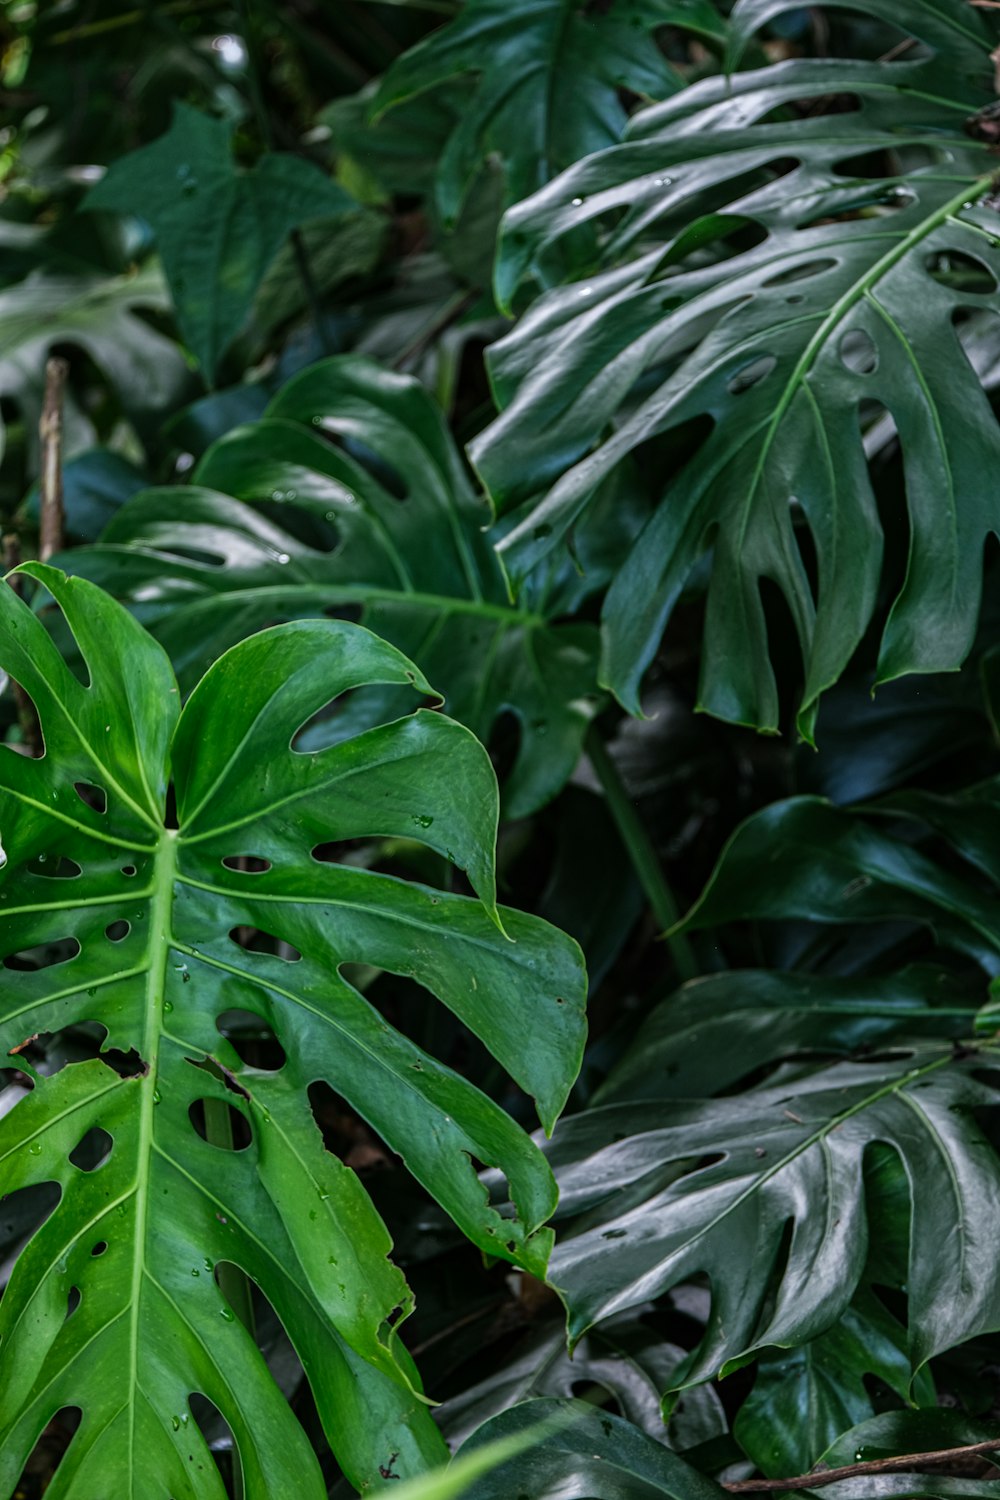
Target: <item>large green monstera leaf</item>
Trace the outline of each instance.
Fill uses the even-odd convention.
[[[630,710],[638,707],[641,681],[679,596],[702,557],[709,577],[700,706],[723,718],[774,730],[780,714],[760,585],[776,586],[785,600],[805,666],[799,730],[811,737],[818,696],[840,675],[875,614],[882,572],[883,530],[867,465],[873,446],[894,434],[902,453],[910,561],[881,621],[880,679],[955,668],[970,648],[977,618],[984,539],[1000,527],[1000,502],[983,477],[1000,463],[1000,430],[966,344],[995,312],[1000,274],[1000,221],[991,187],[997,159],[974,115],[991,100],[997,20],[960,0],[881,0],[863,9],[913,35],[894,61],[800,60],[702,82],[634,117],[626,142],[582,161],[507,215],[498,264],[498,293],[508,305],[525,277],[548,289],[490,356],[501,416],[474,442],[471,455],[501,509],[523,507],[502,548],[516,575],[569,536],[607,476],[640,448],[667,473],[660,504],[606,596],[602,677]],[[739,41],[787,5],[740,0],[731,17]]]
[[[1000,1209],[1000,1161],[979,1121],[998,1106],[997,1052],[992,1043],[969,1057],[940,1042],[927,1042],[862,1062],[844,1062],[738,1095],[704,1102],[643,1100],[594,1108],[563,1123],[550,1150],[561,1193],[560,1212],[575,1218],[557,1246],[550,1273],[569,1303],[571,1332],[578,1336],[599,1319],[642,1302],[700,1274],[708,1277],[712,1301],[704,1341],[670,1383],[675,1390],[740,1366],[755,1351],[804,1345],[837,1323],[864,1282],[869,1245],[869,1219],[874,1206],[866,1191],[865,1154],[878,1142],[890,1148],[902,1164],[912,1205],[908,1273],[909,1358],[914,1371],[943,1349],[1000,1326],[1000,1293],[994,1273],[996,1216]]]
[[[621,100],[622,89],[654,99],[672,95],[683,81],[656,43],[655,32],[668,25],[687,27],[710,40],[721,41],[721,24],[710,0],[618,0],[613,4],[593,4],[586,0],[532,0],[512,7],[506,0],[467,0],[459,16],[406,52],[392,64],[373,103],[379,112],[470,71],[480,75],[474,93],[446,142],[437,171],[437,197],[447,219],[455,218],[478,168],[492,151],[498,154],[506,170],[509,201],[517,201],[577,158],[617,142],[627,119]]]
[[[483,529],[492,521],[489,509],[471,487],[439,410],[416,382],[356,356],[324,360],[288,384],[258,423],[237,429],[211,448],[194,470],[192,485],[147,490],[118,512],[98,547],[77,551],[61,560],[131,605],[167,648],[184,686],[197,678],[211,660],[254,628],[299,614],[360,607],[362,622],[409,654],[445,695],[447,711],[487,742],[500,715],[511,713],[518,723],[519,744],[505,788],[505,811],[515,817],[531,811],[559,791],[576,765],[587,724],[596,709],[597,632],[590,623],[553,624],[562,596],[551,589],[512,607],[499,563]]]
[[[416,980],[459,1016],[530,1095],[549,1129],[577,1070],[583,1041],[583,974],[576,945],[543,922],[494,907],[495,778],[484,751],[466,729],[426,708],[314,754],[297,748],[296,732],[329,701],[373,682],[429,693],[424,676],[393,647],[348,621],[293,622],[250,638],[217,661],[183,707],[166,654],[130,615],[89,582],[34,563],[21,570],[51,591],[79,648],[87,685],[66,666],[37,615],[8,588],[0,589],[0,662],[35,701],[45,742],[41,759],[0,749],[2,1050],[26,1092],[0,1123],[0,1159],[5,1193],[55,1184],[58,1202],[21,1251],[0,1307],[0,1491],[8,1494],[43,1427],[61,1408],[78,1407],[83,1419],[48,1493],[85,1500],[116,1494],[221,1500],[223,1483],[191,1410],[194,1394],[209,1399],[232,1428],[248,1498],[326,1495],[315,1456],[226,1289],[245,1275],[271,1304],[304,1365],[330,1444],[355,1485],[378,1484],[380,1467],[413,1474],[443,1452],[395,1324],[412,1303],[382,1222],[354,1174],[324,1148],[306,1090],[320,1079],[355,1106],[478,1246],[544,1276],[555,1187],[541,1152],[498,1106],[391,1026],[352,984],[345,965],[370,964]],[[481,902],[328,860],[330,844],[368,835],[416,838],[465,870]],[[20,1054],[35,1037],[83,1023],[105,1030],[100,1052],[43,1076]],[[286,1061],[272,1070],[247,1066],[228,1037],[225,1016],[248,1011],[275,1034]],[[480,1163],[494,1164],[509,1184],[509,1204],[491,1208],[476,1174]]]

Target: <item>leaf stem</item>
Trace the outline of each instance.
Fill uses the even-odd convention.
[[[756,1493],[783,1492],[819,1488],[851,1477],[889,1472],[899,1472],[924,1464],[934,1464],[955,1461],[1000,1450],[1000,1438],[974,1444],[867,1461],[783,1479],[757,1479],[724,1483],[721,1488],[731,1493]]]
[[[658,928],[664,934],[677,923],[681,914],[646,830],[596,726],[592,723],[588,729],[585,741],[586,754],[604,792],[608,806],[647,898]],[[686,934],[674,933],[665,938],[679,976],[683,981],[696,977],[700,970],[692,946]]]
[[[39,427],[41,455],[39,560],[44,563],[63,548],[65,520],[62,469],[62,418],[64,389],[69,370],[68,362],[58,357],[50,357],[46,362],[43,406]]]

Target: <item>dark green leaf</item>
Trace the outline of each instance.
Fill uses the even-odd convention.
[[[523,1402],[486,1423],[459,1451],[463,1457],[487,1443],[519,1434],[543,1421],[555,1429],[526,1451],[481,1478],[468,1493],[468,1500],[506,1500],[525,1494],[532,1500],[654,1500],[665,1495],[675,1500],[720,1500],[725,1491],[670,1451],[621,1418],[574,1400],[539,1399]]]
[[[238,172],[231,157],[231,125],[178,102],[170,130],[151,144],[115,161],[103,180],[88,194],[87,207],[141,216],[151,223],[176,306],[179,325],[208,382],[212,382],[227,345],[248,316],[256,293],[289,232],[303,223],[354,209],[354,200],[310,163],[291,155],[264,154],[250,171]]]
[[[608,593],[604,614],[603,679],[634,711],[643,673],[696,562],[711,556],[699,705],[721,717],[774,730],[780,710],[760,589],[765,578],[784,595],[806,672],[799,728],[810,737],[817,700],[842,672],[873,616],[882,565],[883,531],[866,462],[865,433],[885,408],[903,449],[910,542],[909,568],[882,627],[878,679],[955,668],[971,646],[980,598],[983,542],[1000,524],[1000,508],[980,475],[1000,461],[1000,429],[962,343],[963,310],[989,306],[1000,277],[997,213],[984,199],[996,164],[986,144],[965,133],[965,121],[992,94],[987,25],[961,0],[930,6],[919,1],[887,8],[932,45],[962,33],[960,51],[884,63],[799,59],[727,79],[709,79],[634,118],[627,143],[589,157],[507,214],[497,282],[506,303],[529,269],[544,286],[568,277],[573,284],[548,291],[490,356],[502,415],[471,447],[477,466],[502,509],[530,503],[502,546],[518,574],[559,543],[621,460],[672,433],[701,436],[696,453],[664,487],[663,499]],[[580,235],[587,226],[598,236],[597,258],[579,269]],[[823,113],[847,95],[855,107]]]
[[[447,709],[486,742],[504,712],[516,717],[520,743],[505,793],[508,815],[519,816],[550,800],[573,772],[587,724],[596,707],[596,631],[586,623],[554,625],[538,610],[511,606],[496,555],[483,534],[490,510],[472,490],[440,413],[414,380],[384,371],[368,360],[346,356],[319,363],[291,382],[271,403],[266,420],[231,433],[207,454],[194,472],[195,487],[149,490],[116,516],[100,547],[72,553],[64,562],[134,605],[169,651],[185,686],[216,655],[254,628],[298,615],[360,605],[363,622],[410,655],[446,694]],[[340,717],[325,732],[339,734],[353,721]]]
[[[915,1371],[935,1353],[1000,1325],[1000,1295],[991,1271],[995,1216],[1000,1209],[1000,1163],[974,1115],[999,1101],[993,1087],[977,1079],[986,1057],[962,1061],[930,1044],[888,1059],[840,1064],[745,1094],[701,1103],[645,1101],[601,1107],[565,1121],[549,1151],[560,1187],[560,1215],[586,1215],[558,1244],[550,1273],[570,1304],[570,1330],[576,1337],[598,1320],[660,1294],[700,1273],[708,1276],[713,1298],[704,1340],[675,1384],[677,1389],[735,1367],[760,1349],[798,1347],[828,1330],[843,1316],[864,1277],[868,1237],[862,1165],[871,1142],[884,1142],[899,1155],[909,1180],[912,1214],[908,1283],[910,1360]]]
[[[506,169],[509,202],[524,197],[570,163],[617,141],[627,120],[618,92],[623,89],[654,99],[675,93],[682,79],[655,44],[654,33],[665,25],[682,25],[716,40],[722,36],[721,24],[709,0],[618,0],[612,6],[587,0],[532,0],[513,9],[505,0],[467,0],[461,15],[408,51],[390,67],[373,104],[379,112],[472,70],[480,75],[477,88],[444,146],[437,174],[438,199],[446,219],[454,219],[483,158],[496,151]]]

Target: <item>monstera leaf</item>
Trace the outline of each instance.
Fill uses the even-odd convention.
[[[960,0],[887,2],[864,8],[911,32],[923,46],[903,48],[897,62],[798,60],[700,84],[634,118],[625,143],[584,160],[507,215],[498,271],[499,294],[506,304],[529,271],[548,290],[490,355],[501,415],[472,446],[473,460],[501,508],[525,507],[502,547],[518,575],[569,535],[602,480],[636,450],[663,455],[663,498],[606,597],[602,678],[631,710],[638,708],[641,679],[693,567],[707,555],[708,589],[699,704],[722,718],[774,730],[780,717],[760,585],[777,586],[787,606],[805,666],[799,730],[811,737],[817,699],[842,671],[876,612],[884,533],[868,471],[865,434],[880,422],[897,436],[903,459],[910,560],[881,626],[880,680],[956,667],[970,648],[977,618],[984,539],[1000,526],[1000,503],[981,477],[1000,463],[1000,431],[979,377],[963,348],[963,321],[994,307],[1000,273],[1000,223],[990,191],[996,162],[973,114],[992,98],[990,52],[998,24]],[[739,0],[731,22],[742,39],[783,5]]]
[[[737,920],[804,918],[810,922],[835,924],[900,920],[929,925],[943,944],[971,955],[992,975],[1000,968],[1000,921],[996,897],[1000,868],[996,853],[1000,831],[1000,784],[994,780],[952,797],[915,792],[895,794],[864,810],[841,809],[815,797],[800,797],[777,803],[748,819],[731,838],[705,890],[681,925],[690,929]],[[951,845],[951,858],[944,864],[922,845],[931,829]]]
[[[141,317],[142,312],[168,313],[171,304],[161,271],[150,263],[136,274],[121,276],[66,276],[38,270],[22,282],[0,290],[0,391],[18,407],[30,433],[36,432],[44,394],[46,360],[54,345],[83,349],[110,383],[128,412],[141,412],[170,405],[182,396],[189,376],[180,348]],[[66,410],[64,451],[72,454],[93,445],[94,429],[88,416],[70,399]]]
[[[581,1401],[546,1398],[522,1402],[487,1422],[461,1449],[459,1462],[485,1446],[542,1428],[542,1437],[521,1453],[483,1475],[468,1492],[468,1500],[509,1500],[510,1496],[530,1495],[532,1500],[634,1500],[663,1496],[675,1500],[721,1500],[725,1490],[628,1422]]]
[[[67,554],[64,565],[91,578],[134,607],[167,648],[185,685],[246,632],[292,615],[361,606],[363,622],[410,655],[446,694],[447,709],[486,742],[502,713],[516,716],[520,745],[505,787],[505,811],[517,817],[544,803],[561,788],[575,767],[586,727],[596,708],[596,630],[585,622],[553,626],[541,608],[511,606],[496,555],[483,533],[490,511],[470,487],[439,410],[413,379],[387,373],[370,360],[350,356],[323,361],[296,378],[273,400],[263,421],[236,430],[210,449],[194,471],[192,486],[151,489],[120,510],[97,547]]]
[[[675,1390],[736,1368],[757,1350],[802,1346],[839,1322],[863,1281],[869,1244],[869,1220],[879,1201],[868,1201],[863,1170],[867,1151],[877,1141],[896,1153],[905,1171],[912,1207],[908,1270],[909,1359],[914,1372],[938,1352],[1000,1325],[1000,1294],[993,1272],[996,1215],[1000,1208],[1000,1162],[978,1119],[998,1106],[997,1053],[992,1043],[970,1057],[940,1043],[919,1044],[867,1062],[847,1062],[707,1103],[643,1101],[607,1105],[573,1117],[561,1126],[549,1154],[560,1186],[560,1213],[575,1218],[558,1243],[549,1274],[569,1303],[571,1333],[577,1337],[595,1322],[703,1273],[710,1281],[712,1300],[704,1340],[671,1382]]]
[[[330,1442],[350,1479],[365,1488],[397,1453],[400,1474],[415,1472],[443,1451],[394,1323],[412,1304],[384,1227],[355,1175],[324,1149],[306,1091],[320,1079],[353,1104],[481,1248],[545,1275],[555,1186],[540,1151],[497,1105],[389,1025],[352,985],[346,966],[371,964],[424,985],[469,1026],[530,1095],[549,1129],[577,1070],[583,1038],[583,975],[576,946],[542,921],[494,907],[495,779],[484,751],[466,729],[426,709],[314,754],[296,748],[296,731],[330,699],[374,681],[428,694],[424,676],[393,647],[347,621],[294,622],[248,639],[215,663],[182,710],[167,656],[128,613],[91,584],[34,563],[21,570],[50,590],[77,642],[88,683],[69,671],[36,614],[9,589],[0,590],[0,662],[35,701],[46,748],[40,760],[0,750],[0,832],[7,860],[0,881],[3,966],[2,1049],[31,1089],[0,1122],[0,1156],[6,1193],[54,1183],[59,1201],[22,1250],[1,1304],[0,1489],[9,1492],[45,1423],[66,1406],[83,1414],[52,1491],[93,1500],[113,1492],[220,1498],[221,1481],[191,1410],[193,1394],[208,1398],[231,1426],[249,1500],[286,1493],[290,1473],[303,1497],[326,1494],[314,1453],[233,1305],[232,1268],[261,1288],[300,1356]],[[416,838],[466,870],[481,903],[329,860],[329,844],[370,834]],[[41,1076],[21,1054],[36,1038],[83,1022],[104,1029],[100,1053]],[[248,1012],[273,1033],[286,1061],[271,1070],[246,1065],[226,1030],[229,1012]],[[511,1186],[508,1206],[489,1206],[475,1169],[494,1163]]]
[[[480,73],[477,90],[448,139],[441,156],[437,180],[438,200],[447,219],[456,217],[472,179],[489,152],[497,152],[506,169],[510,202],[525,196],[577,158],[617,142],[626,121],[620,90],[659,99],[675,92],[683,81],[656,44],[655,31],[667,25],[686,27],[717,43],[723,36],[720,20],[709,0],[616,0],[612,5],[582,0],[536,0],[513,8],[503,0],[467,0],[461,15],[395,60],[373,102],[377,113],[469,71]]]
[[[151,224],[177,309],[178,323],[210,384],[229,340],[237,333],[270,266],[291,231],[308,220],[343,214],[357,207],[353,199],[309,162],[288,154],[265,153],[250,171],[238,172],[231,156],[232,123],[214,119],[183,103],[177,103],[170,129],[155,141],[116,161],[88,196],[86,207],[142,216]]]

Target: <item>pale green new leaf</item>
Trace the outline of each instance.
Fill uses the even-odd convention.
[[[370,964],[421,983],[462,1019],[530,1095],[550,1128],[578,1067],[583,1038],[583,974],[576,945],[538,919],[494,908],[495,779],[484,750],[464,728],[426,709],[314,754],[295,748],[295,732],[330,699],[374,681],[429,693],[423,676],[393,646],[344,621],[295,622],[249,638],[216,662],[182,711],[167,656],[128,613],[88,582],[36,564],[23,569],[53,593],[79,646],[88,686],[67,668],[37,616],[6,587],[0,593],[0,662],[34,699],[45,740],[40,760],[0,749],[2,1048],[32,1087],[0,1122],[0,1159],[6,1192],[55,1182],[60,1200],[21,1252],[0,1307],[0,1491],[11,1488],[42,1429],[61,1408],[79,1407],[83,1419],[48,1491],[57,1500],[104,1500],[108,1493],[218,1500],[222,1483],[190,1409],[195,1392],[213,1401],[233,1431],[248,1500],[285,1494],[290,1473],[303,1500],[326,1494],[312,1449],[228,1297],[219,1267],[238,1266],[270,1301],[304,1365],[329,1442],[353,1483],[366,1488],[397,1453],[397,1474],[415,1474],[444,1453],[394,1324],[413,1302],[402,1275],[389,1263],[390,1237],[355,1175],[323,1147],[306,1089],[321,1079],[354,1106],[478,1245],[544,1276],[555,1185],[537,1148],[497,1105],[389,1025],[341,971],[345,965]],[[466,870],[483,903],[316,857],[322,846],[371,834],[417,838]],[[86,1021],[106,1029],[100,1054],[41,1077],[18,1054],[31,1038]],[[245,1066],[221,1017],[248,1010],[275,1034],[287,1060],[274,1071]],[[475,1169],[480,1161],[496,1165],[510,1185],[510,1206],[490,1207]],[[207,1125],[229,1106],[249,1139],[228,1150]],[[76,1150],[83,1139],[107,1149],[96,1165]],[[262,934],[263,950],[246,947],[248,928]]]
[[[580,162],[506,217],[498,267],[498,293],[507,304],[526,275],[549,288],[490,356],[501,416],[472,444],[472,455],[493,496],[504,510],[527,504],[502,546],[517,575],[570,535],[602,481],[629,455],[697,433],[696,451],[663,487],[661,502],[607,595],[602,678],[635,711],[642,678],[694,566],[707,557],[709,575],[699,705],[724,718],[774,730],[780,712],[760,586],[767,580],[784,596],[805,666],[799,729],[811,736],[817,699],[841,673],[874,616],[882,571],[883,530],[867,465],[865,432],[885,411],[902,449],[910,543],[908,568],[881,628],[880,679],[956,668],[970,648],[977,618],[984,539],[1000,526],[1000,504],[981,476],[1000,463],[1000,428],[963,343],[963,320],[996,306],[1000,262],[1000,222],[989,194],[996,158],[967,122],[992,97],[994,22],[959,0],[875,7],[926,45],[904,50],[896,62],[806,59],[701,83],[634,118],[625,143]],[[732,20],[741,39],[780,5],[735,6]]]

